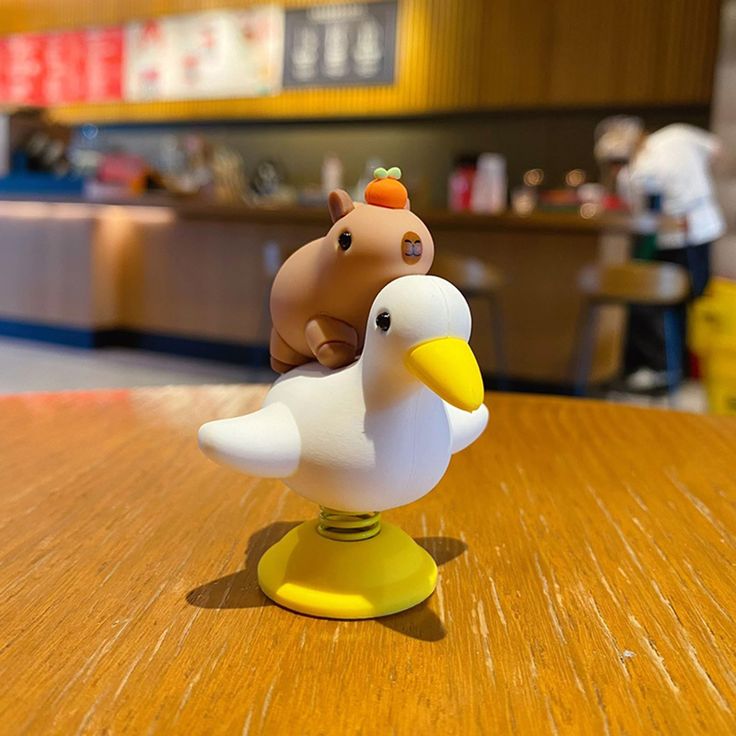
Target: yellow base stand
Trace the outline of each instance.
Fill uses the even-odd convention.
[[[263,555],[258,565],[258,581],[263,592],[276,603],[297,612],[320,617],[340,619],[360,619],[384,616],[410,608],[428,598],[435,589],[438,568],[431,556],[400,528],[384,522],[375,536],[357,541],[344,541],[325,537],[318,530],[319,521],[315,519],[304,523],[289,532]]]

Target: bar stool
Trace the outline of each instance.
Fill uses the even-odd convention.
[[[623,264],[591,264],[583,268],[579,274],[578,285],[585,301],[581,317],[574,372],[574,394],[584,396],[587,392],[595,341],[598,309],[606,305],[619,305],[626,306],[641,305],[660,309],[663,317],[668,390],[671,397],[682,377],[682,348],[676,308],[685,302],[690,293],[689,275],[685,269],[675,264],[633,261]]]
[[[493,345],[496,380],[500,388],[506,390],[508,383],[503,319],[498,298],[498,294],[503,282],[502,276],[495,268],[478,258],[445,253],[435,256],[431,272],[453,283],[467,300],[476,299],[485,301],[488,306],[491,318],[492,332],[491,336]]]

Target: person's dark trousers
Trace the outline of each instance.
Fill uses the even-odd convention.
[[[632,306],[629,310],[629,322],[625,355],[625,370],[628,375],[643,367],[650,368],[656,371],[666,371],[666,364],[662,310],[643,306]],[[710,278],[710,262],[711,242],[695,245],[689,245],[682,248],[657,250],[655,257],[657,261],[674,263],[683,267],[688,271],[691,281],[691,299],[702,295]],[[686,349],[686,310],[684,305],[678,309],[678,327],[680,331],[683,350],[683,369],[687,370]]]

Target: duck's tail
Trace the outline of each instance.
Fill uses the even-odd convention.
[[[256,412],[239,417],[209,422],[200,427],[198,435],[200,448],[209,458],[218,463],[257,477],[289,477],[298,469],[301,452],[301,440],[298,428],[291,411],[284,404],[276,402]]]

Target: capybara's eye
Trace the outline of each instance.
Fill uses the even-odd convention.
[[[352,234],[348,231],[343,231],[338,238],[338,242],[340,247],[343,251],[347,251],[351,247],[352,243]]]
[[[384,332],[388,331],[391,325],[391,317],[388,311],[383,311],[377,315],[376,320],[376,324],[379,329]]]

